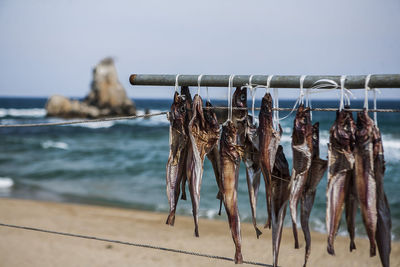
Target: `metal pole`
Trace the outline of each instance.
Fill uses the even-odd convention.
[[[132,74],[130,77],[130,84],[135,85],[160,86],[174,86],[176,75],[144,74]],[[370,77],[369,88],[400,88],[400,74],[375,74]],[[275,75],[271,81],[271,88],[299,88],[300,84],[300,75]],[[229,75],[202,75],[201,86],[216,87],[228,87]],[[360,89],[365,88],[365,80],[368,75],[347,75],[345,82],[345,87],[349,89]],[[308,75],[304,82],[304,88],[309,88],[313,86],[315,82],[321,79],[329,79],[334,81],[340,85],[340,75]],[[179,86],[197,86],[198,78],[199,75],[179,75]],[[249,81],[250,75],[235,75],[233,82],[234,87],[246,85]],[[253,84],[263,85],[267,84],[268,75],[254,75],[252,79]]]

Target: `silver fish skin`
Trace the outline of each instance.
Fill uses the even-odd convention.
[[[301,225],[306,243],[305,254],[304,267],[306,266],[309,257],[311,252],[311,237],[309,227],[309,220],[312,209],[313,206],[317,188],[318,185],[325,173],[327,168],[327,160],[322,160],[319,156],[319,124],[318,122],[313,125],[312,132],[313,133],[312,138],[313,149],[312,152],[312,160],[310,169],[308,173],[308,177],[305,185],[303,195],[300,202],[301,206],[301,212],[300,217],[301,221]]]
[[[246,129],[246,136],[244,154],[243,160],[245,164],[246,168],[246,177],[248,188],[252,218],[253,225],[256,233],[257,239],[262,233],[257,226],[256,217],[256,213],[257,197],[260,185],[261,169],[259,158],[258,143],[257,126],[251,122],[253,122],[252,118],[248,115],[248,125]]]
[[[201,98],[199,95],[195,95],[192,107],[193,115],[189,125],[189,138],[191,145],[188,150],[186,170],[187,172],[187,178],[189,182],[189,188],[192,204],[192,209],[195,226],[195,236],[199,237],[198,224],[198,212],[200,201],[200,192],[202,181],[203,169],[203,165],[206,154],[211,151],[218,141],[220,132],[216,116],[211,110],[203,111],[203,103]]]
[[[334,255],[334,242],[338,229],[344,205],[345,197],[348,191],[347,186],[349,173],[354,172],[354,154],[353,154],[355,138],[355,133],[356,127],[351,112],[344,109],[337,112],[336,119],[330,130],[330,137],[328,147],[328,182],[326,194],[327,198],[326,221],[328,236],[328,243],[327,250],[329,254]]]
[[[220,142],[220,150],[221,170],[223,190],[223,197],[225,209],[228,217],[228,221],[235,247],[235,258],[234,256],[235,263],[243,263],[243,259],[241,249],[241,241],[240,218],[237,203],[237,192],[239,169],[241,159],[240,155],[243,154],[239,151],[240,147],[237,144],[237,129],[232,121],[228,121],[222,126],[222,130]]]
[[[271,175],[274,165],[275,160],[276,152],[278,148],[282,131],[278,132],[274,128],[272,117],[272,96],[267,92],[262,99],[261,108],[259,115],[259,128],[258,126],[259,145],[260,161],[262,173],[264,178],[266,193],[266,197],[268,217],[264,228],[271,228],[271,179],[272,181]]]
[[[181,95],[184,99],[185,103],[186,113],[184,123],[185,132],[188,137],[189,135],[189,123],[192,118],[192,113],[193,115],[192,108],[192,99],[190,91],[188,86],[182,86],[181,89]],[[181,187],[182,191],[181,198],[183,200],[187,200],[186,191],[187,172],[186,167],[187,163],[186,165],[185,163],[182,172]],[[188,155],[188,152],[191,148],[191,144],[188,140],[186,147],[183,152],[183,157],[186,159]]]
[[[373,132],[374,156],[374,172],[376,181],[377,195],[377,226],[376,233],[375,237],[381,262],[383,267],[390,267],[391,240],[391,228],[392,224],[391,219],[391,214],[389,205],[383,186],[383,182],[385,169],[385,165],[384,154],[381,136],[380,132],[377,126],[374,126]]]
[[[290,193],[289,204],[292,221],[292,226],[295,242],[295,248],[299,248],[297,233],[297,210],[298,202],[303,194],[304,187],[308,177],[308,173],[311,166],[312,158],[312,127],[310,113],[310,109],[300,105],[297,111],[294,123],[292,138],[293,164],[290,185]]]
[[[166,189],[170,210],[166,223],[172,226],[174,225],[176,208],[179,199],[181,178],[186,159],[184,155],[184,151],[186,147],[188,139],[184,129],[184,119],[186,115],[186,111],[183,98],[176,92],[174,96],[174,101],[171,107],[171,110],[168,115],[170,122],[169,137],[170,151],[166,168]]]
[[[281,239],[284,220],[286,214],[286,210],[290,192],[289,187],[290,178],[289,167],[288,163],[284,154],[283,149],[281,145],[279,145],[277,151],[275,159],[274,166],[271,177],[271,213],[272,233],[273,255],[273,265],[274,267],[278,266],[278,259]]]
[[[357,129],[355,134],[356,138],[354,154],[355,156],[355,181],[357,192],[357,196],[361,211],[363,221],[370,243],[370,255],[371,257],[376,255],[376,248],[375,237],[377,225],[376,183],[374,169],[373,133],[374,123],[365,109],[357,114]]]

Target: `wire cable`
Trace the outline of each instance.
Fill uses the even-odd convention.
[[[32,227],[22,226],[10,224],[2,223],[0,221],[0,226],[18,229],[38,232],[59,235],[72,237],[93,240],[124,245],[153,249],[171,252],[184,254],[189,255],[209,258],[228,261],[234,261],[234,259],[228,257],[213,255],[202,253],[183,250],[164,247],[146,244],[110,239],[78,234],[69,233],[50,230]],[[266,264],[257,262],[249,261],[243,261],[244,264],[270,267],[271,265]]]

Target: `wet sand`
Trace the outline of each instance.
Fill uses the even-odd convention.
[[[34,227],[57,231],[152,245],[227,257],[232,258],[234,254],[234,247],[227,221],[200,219],[200,238],[195,238],[193,232],[193,221],[191,217],[177,216],[174,227],[165,225],[166,214],[125,209],[95,206],[8,199],[0,198],[0,222],[3,223]],[[0,226],[0,266],[114,266],[235,266],[233,262],[181,254],[165,251],[104,242],[10,228]],[[330,256],[326,251],[326,234],[312,232],[312,250],[308,266],[340,267],[351,266],[380,266],[379,256],[369,258],[369,241],[361,237],[356,239],[357,251],[349,253],[349,237],[338,236],[335,243],[336,256]],[[266,229],[257,241],[252,224],[242,222],[242,249],[244,260],[272,264],[271,231]],[[279,260],[279,266],[302,266],[304,258],[304,242],[301,230],[299,229],[300,249],[294,249],[291,229],[284,228]],[[400,266],[400,243],[392,242],[391,266]]]

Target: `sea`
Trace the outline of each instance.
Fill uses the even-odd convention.
[[[166,194],[166,164],[169,152],[169,120],[163,115],[151,118],[60,126],[19,128],[0,128],[0,197],[17,198],[62,202],[91,204],[161,212],[168,212],[168,202]],[[386,163],[384,186],[391,210],[392,222],[392,238],[400,241],[400,113],[379,113],[377,117],[382,136]],[[0,124],[13,124],[55,122],[64,121],[63,119],[46,117],[45,105],[47,98],[23,98],[1,97],[0,102]],[[219,202],[216,198],[217,186],[210,162],[206,159],[204,163],[203,181],[201,190],[200,217],[214,219],[227,220],[226,214],[218,215]],[[311,216],[310,226],[315,231],[326,232],[325,219],[327,178],[325,174],[317,189],[316,197]],[[326,158],[329,129],[335,120],[335,112],[312,112],[312,122],[320,121],[320,142],[321,158]],[[238,203],[241,221],[251,222],[251,212],[245,173],[245,166],[241,163],[238,190]],[[139,99],[135,100],[139,115],[149,109],[151,113],[169,110],[172,100]],[[292,164],[291,138],[294,116],[293,112],[289,117],[281,121],[283,132],[281,143],[290,165]],[[261,227],[266,221],[265,189],[262,181],[258,197],[257,220]],[[181,216],[192,216],[190,198],[186,201],[179,200],[176,221]],[[312,107],[338,107],[338,101],[326,100],[315,100]],[[377,108],[400,108],[399,101],[386,101],[380,100]],[[359,210],[358,209],[356,228],[357,236],[366,237]],[[280,107],[293,107],[295,100],[280,100]],[[339,235],[347,235],[343,214]],[[361,101],[352,101],[352,108],[359,108],[363,105]],[[226,101],[210,100],[215,105],[226,105]],[[289,212],[285,219],[285,226],[291,226]],[[286,116],[289,112],[280,112],[280,117]],[[260,106],[260,101],[255,102],[256,107]]]

